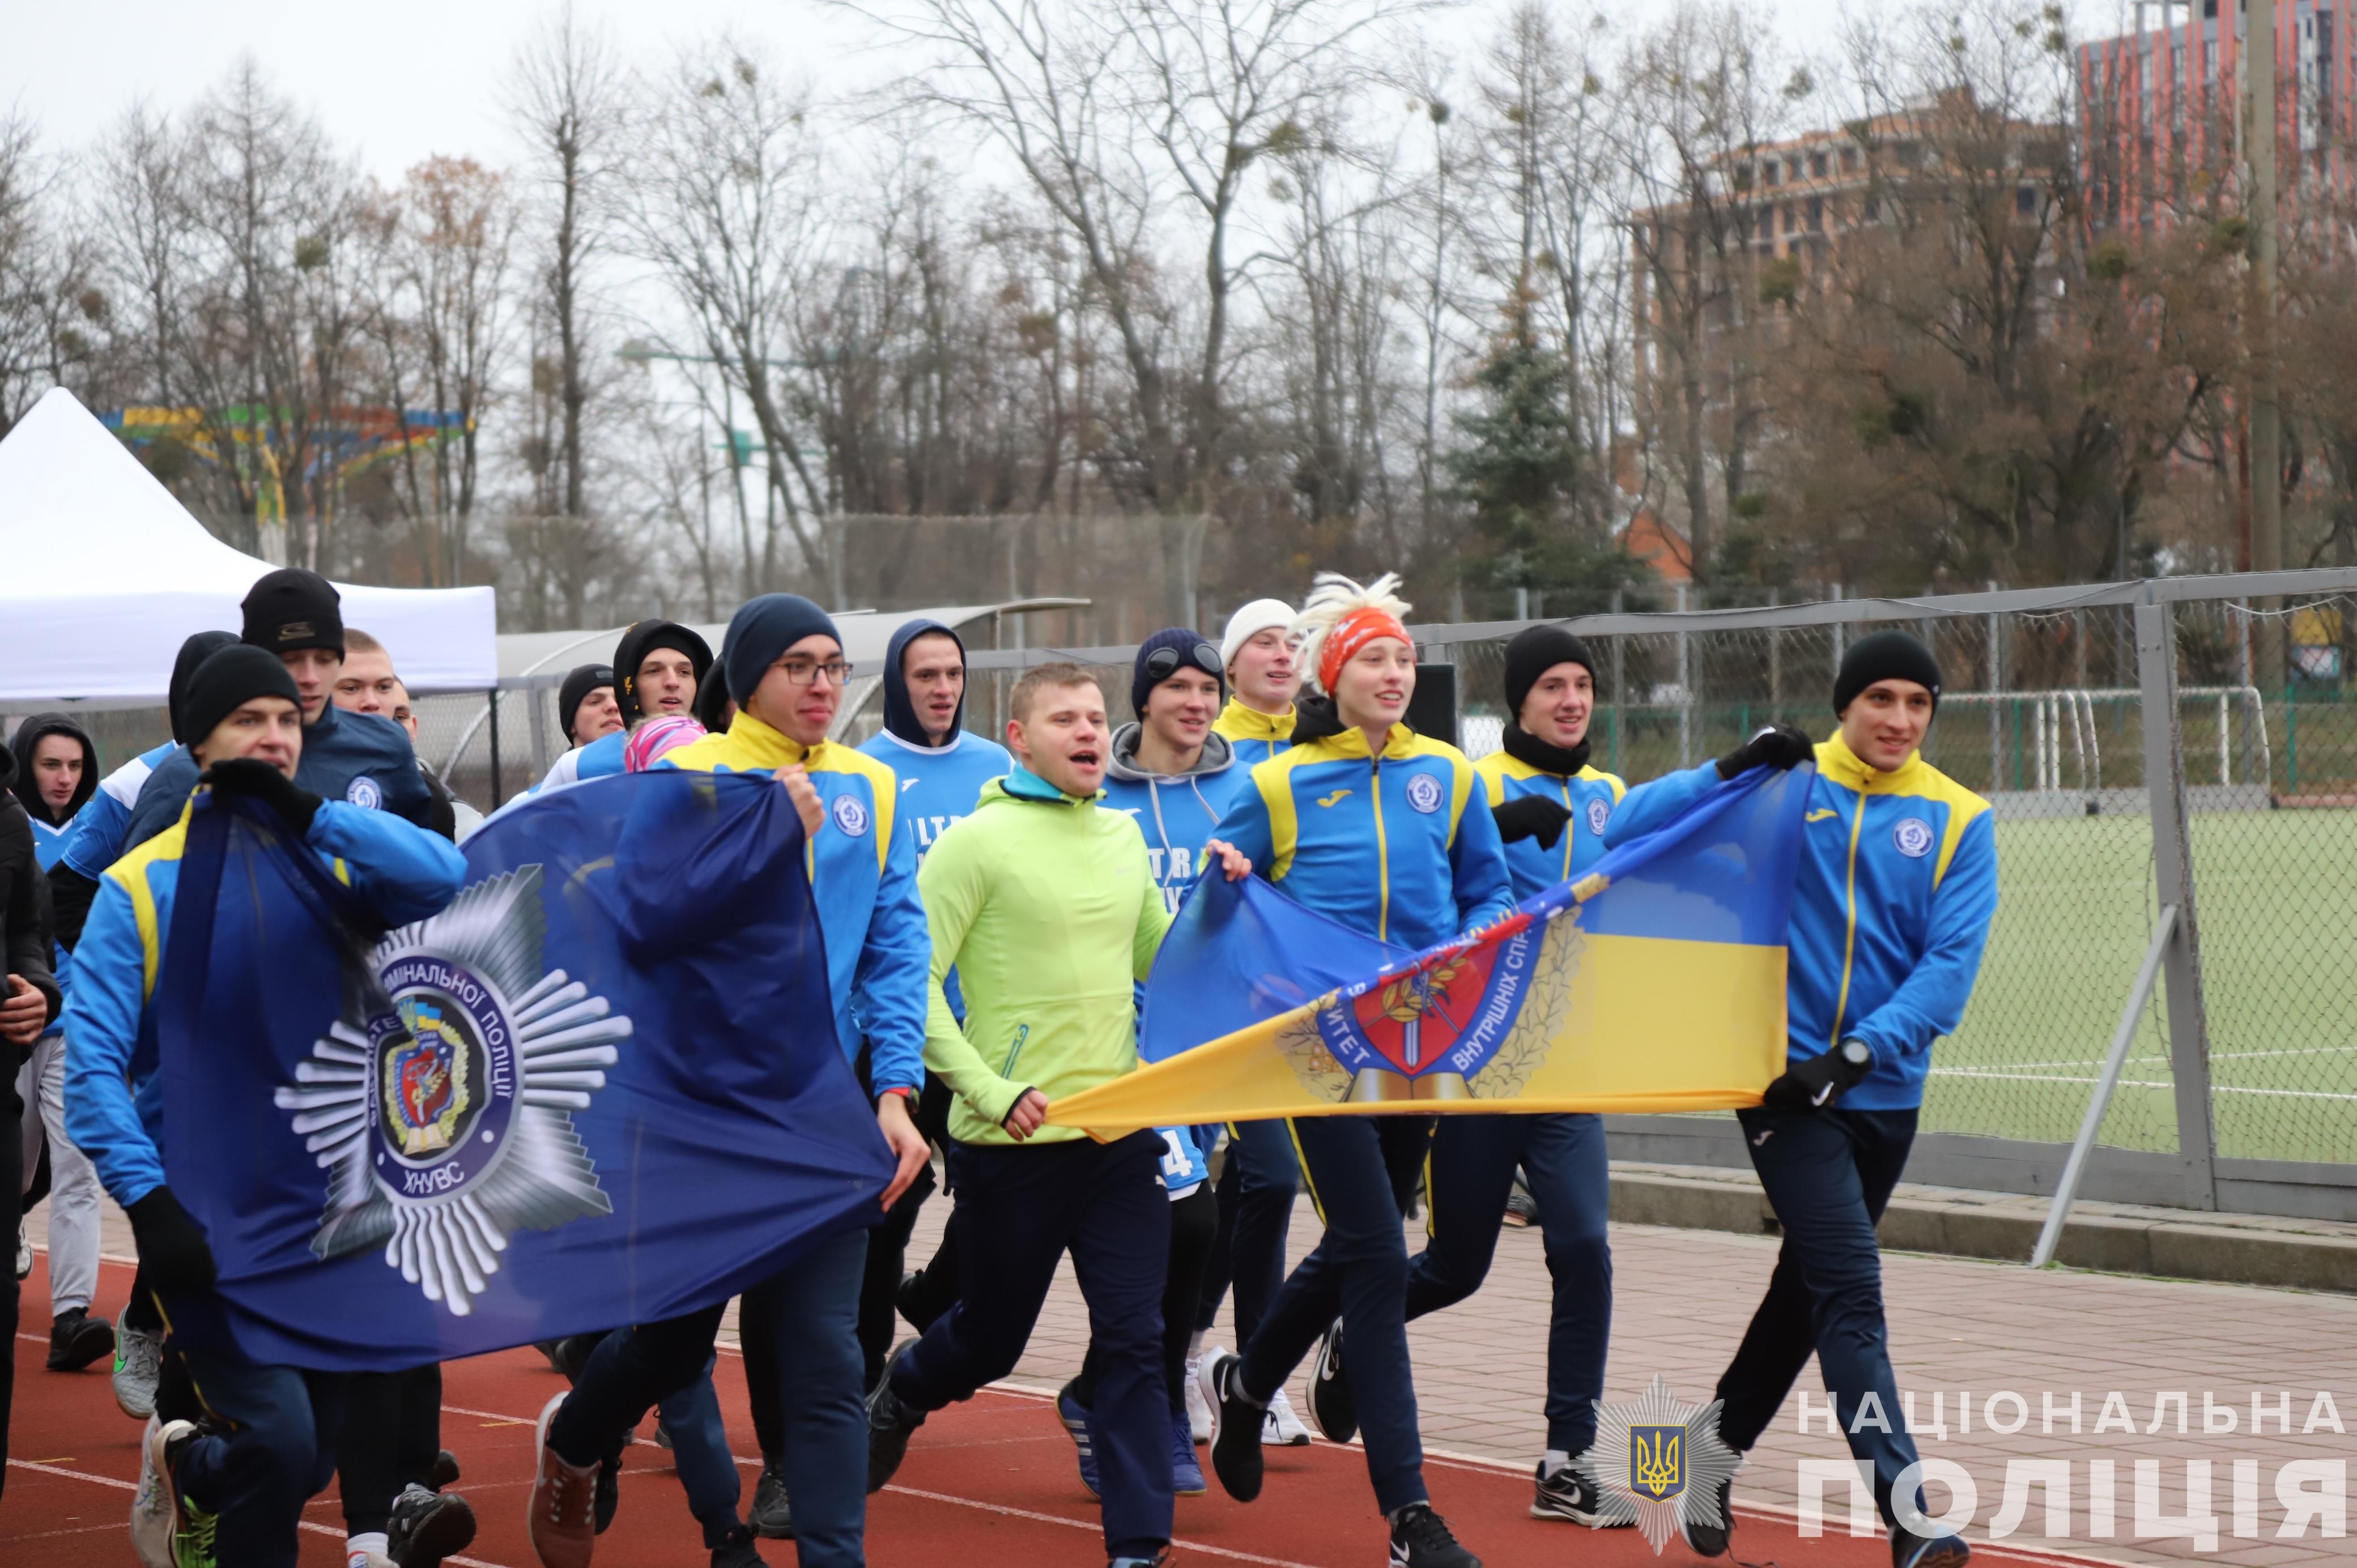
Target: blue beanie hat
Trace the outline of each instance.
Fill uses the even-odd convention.
[[[1192,668],[1211,676],[1225,696],[1225,674],[1220,664],[1218,649],[1207,641],[1201,633],[1190,628],[1174,627],[1154,632],[1140,645],[1135,659],[1131,697],[1134,714],[1142,721],[1150,691],[1181,669]],[[1178,660],[1164,667],[1158,676],[1149,670],[1149,663],[1157,650],[1175,650]]]
[[[730,694],[741,708],[768,670],[796,641],[821,633],[841,644],[840,635],[831,618],[812,601],[793,594],[771,593],[749,600],[734,614],[724,636],[721,660]]]

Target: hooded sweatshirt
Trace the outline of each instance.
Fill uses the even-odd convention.
[[[924,1062],[955,1094],[949,1131],[962,1142],[1005,1147],[1015,1143],[1000,1123],[1027,1087],[1059,1100],[1136,1068],[1134,986],[1146,977],[1169,921],[1135,825],[1125,813],[1101,810],[1094,799],[1066,796],[1026,770],[986,784],[973,813],[941,835],[917,879],[932,938],[931,993]],[[963,978],[967,1011],[962,1026],[949,1005],[942,983],[952,965]],[[1028,1142],[1055,1142],[1086,1136],[1079,1128],[1041,1127]]]
[[[626,727],[559,756],[533,792],[597,778],[618,776],[628,771],[626,751],[630,733],[647,718],[659,716],[641,708],[636,673],[649,654],[659,648],[673,648],[688,655],[701,695],[712,678],[713,659],[707,642],[692,629],[671,621],[652,618],[633,623],[618,640],[613,666],[617,679],[617,700]]]
[[[1013,763],[1009,753],[999,744],[963,730],[962,700],[944,744],[931,745],[918,717],[904,675],[904,653],[910,641],[928,634],[946,635],[964,647],[952,629],[936,621],[919,619],[901,626],[889,639],[883,671],[884,728],[857,749],[888,767],[897,778],[899,795],[896,815],[920,865],[943,830],[974,811],[985,784],[1006,775]]]
[[[1237,765],[1229,738],[1214,731],[1208,734],[1195,766],[1181,776],[1160,776],[1143,771],[1135,761],[1143,725],[1135,722],[1123,725],[1114,735],[1101,804],[1106,810],[1124,812],[1135,820],[1146,844],[1149,868],[1168,911],[1175,915],[1200,871],[1202,848],[1239,789],[1249,786],[1249,770]]]
[[[20,724],[11,744],[16,774],[9,787],[24,805],[30,821],[41,868],[45,873],[63,853],[73,820],[96,791],[99,781],[99,756],[91,737],[75,720],[60,713],[45,713],[30,716]],[[59,818],[53,820],[35,776],[34,755],[40,740],[54,735],[67,736],[78,743],[82,757],[82,771],[74,791]]]

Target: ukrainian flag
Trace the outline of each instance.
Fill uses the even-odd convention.
[[[1146,988],[1139,1051],[1151,1066],[1052,1104],[1048,1122],[1108,1134],[1142,1127],[1327,1114],[1699,1111],[1756,1104],[1786,1058],[1786,923],[1813,768],[1757,769],[1712,791],[1657,832],[1611,851],[1578,881],[1552,887],[1486,929],[1418,954],[1394,948],[1302,908],[1257,875],[1232,885],[1210,874],[1193,890],[1165,940]]]

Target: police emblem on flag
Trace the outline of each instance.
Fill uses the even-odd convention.
[[[389,934],[349,978],[347,1008],[275,1099],[328,1176],[327,1205],[311,1248],[323,1260],[382,1244],[386,1262],[457,1316],[468,1316],[516,1229],[543,1230],[612,1210],[569,1114],[588,1106],[632,1026],[583,984],[542,965],[541,867],[530,865],[468,886],[441,914]]]
[[[1624,1406],[1597,1402],[1598,1423],[1594,1445],[1572,1463],[1597,1490],[1599,1526],[1636,1524],[1658,1555],[1683,1522],[1721,1524],[1718,1495],[1742,1461],[1718,1436],[1720,1402],[1691,1407],[1677,1401],[1658,1374],[1642,1397]]]

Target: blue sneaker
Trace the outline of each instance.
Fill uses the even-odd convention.
[[[1172,1434],[1173,1491],[1178,1496],[1200,1496],[1207,1491],[1206,1480],[1196,1452],[1189,1418],[1184,1412],[1171,1417]]]
[[[1098,1463],[1092,1414],[1074,1396],[1072,1384],[1068,1382],[1057,1396],[1056,1408],[1059,1417],[1076,1446],[1081,1482],[1092,1498],[1100,1497]]]

